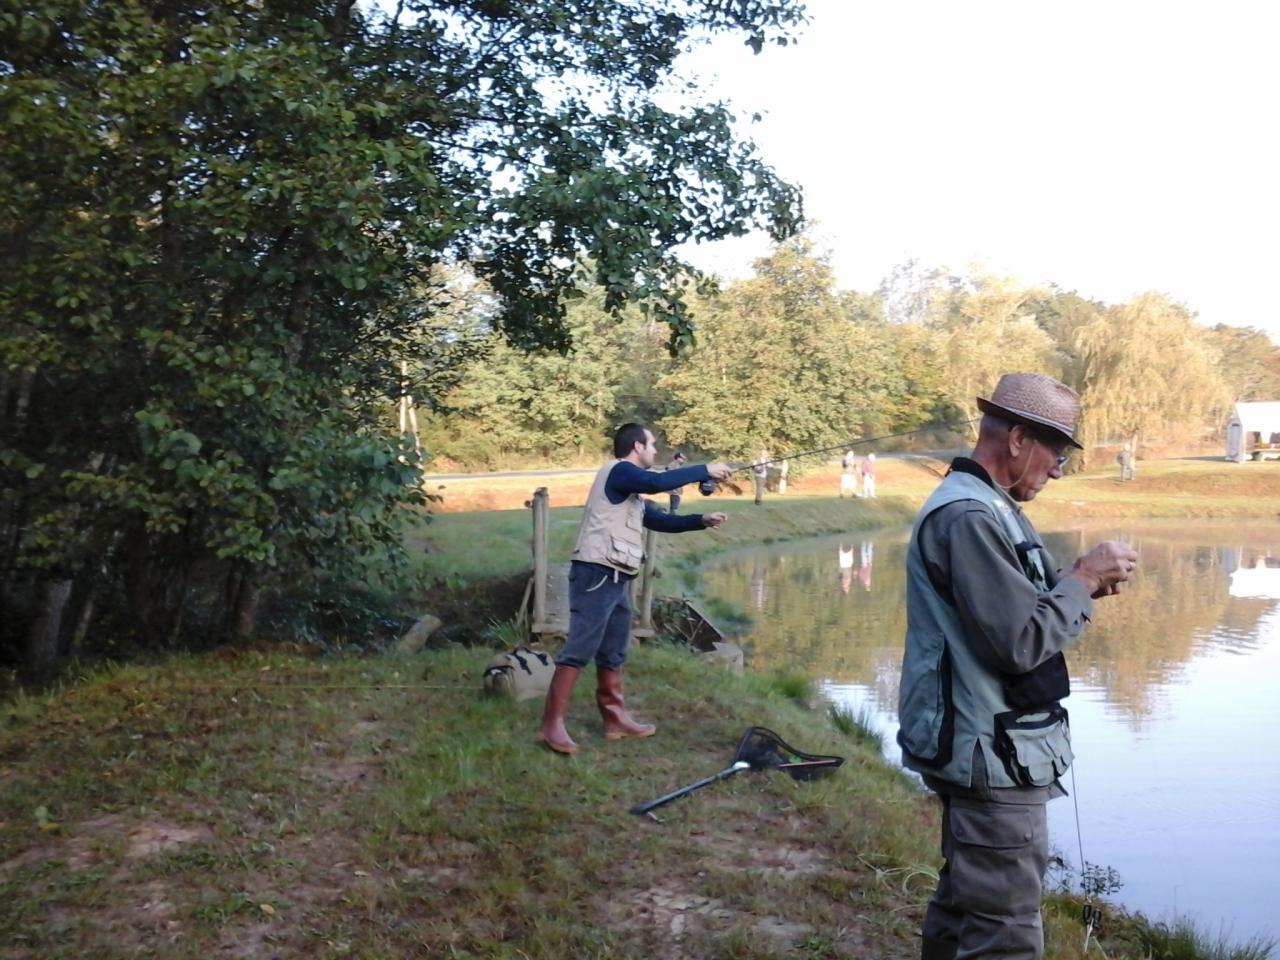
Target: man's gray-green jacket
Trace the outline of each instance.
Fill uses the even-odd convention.
[[[1070,692],[1062,650],[1080,634],[1093,605],[1083,585],[1071,578],[1058,579],[1053,562],[1018,505],[992,483],[983,467],[961,457],[916,517],[907,558],[907,633],[899,698],[900,741],[904,765],[933,780],[965,790],[1049,787],[1067,770],[1072,758],[1066,713],[1059,701]]]

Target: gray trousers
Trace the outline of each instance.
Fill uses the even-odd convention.
[[[610,568],[594,563],[574,561],[570,564],[569,583],[569,628],[566,642],[555,658],[555,664],[583,669],[593,658],[600,668],[618,670],[625,664],[630,640],[632,613],[629,600],[629,589],[632,577],[618,574]]]
[[[1042,960],[1043,938],[1040,909],[1042,882],[1048,859],[1046,803],[1006,803],[941,795],[943,806],[941,841],[944,863],[935,892],[928,905],[923,929],[925,957],[931,960],[972,960],[994,958],[1009,960]]]

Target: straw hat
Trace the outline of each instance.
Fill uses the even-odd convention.
[[[975,398],[981,411],[1018,423],[1047,428],[1077,448],[1084,449],[1075,437],[1080,411],[1080,397],[1072,388],[1048,376],[1035,373],[1009,373],[1002,376],[990,398]]]

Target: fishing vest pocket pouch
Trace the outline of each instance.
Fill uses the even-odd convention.
[[[995,747],[1009,776],[1019,787],[1045,787],[1050,785],[1066,772],[1073,758],[1070,743],[1068,713],[1061,705],[1055,704],[1038,712],[1011,711],[995,715]]]
[[[897,740],[905,752],[924,764],[943,768],[951,760],[954,734],[954,706],[951,693],[951,663],[944,636],[939,633],[923,637],[921,650],[912,652],[904,661],[899,707],[901,726]]]
[[[1054,704],[1070,695],[1070,681],[1065,657],[1060,652],[1027,673],[1004,676],[1002,683],[1007,703],[1020,710],[1044,710],[1046,704]]]
[[[607,555],[610,564],[614,565],[631,573],[637,572],[643,564],[644,555],[642,544],[634,543],[622,537],[612,534],[609,538],[609,547]]]

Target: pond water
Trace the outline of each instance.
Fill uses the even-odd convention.
[[[1103,539],[1127,539],[1141,553],[1140,574],[1121,596],[1097,603],[1093,623],[1068,655],[1074,686],[1068,701],[1077,763],[1064,784],[1078,802],[1085,862],[1115,870],[1122,887],[1109,897],[1158,921],[1188,915],[1207,933],[1242,941],[1256,935],[1280,936],[1280,603],[1280,524],[1140,523],[1045,533],[1045,542],[1061,566]],[[829,700],[868,713],[885,736],[887,758],[898,762],[896,704],[905,615],[905,531],[863,538],[825,538],[735,552],[705,572],[704,590],[744,607],[757,622],[745,643],[753,670],[787,667],[815,675]],[[1049,803],[1052,847],[1078,877],[1080,857],[1071,797]]]

